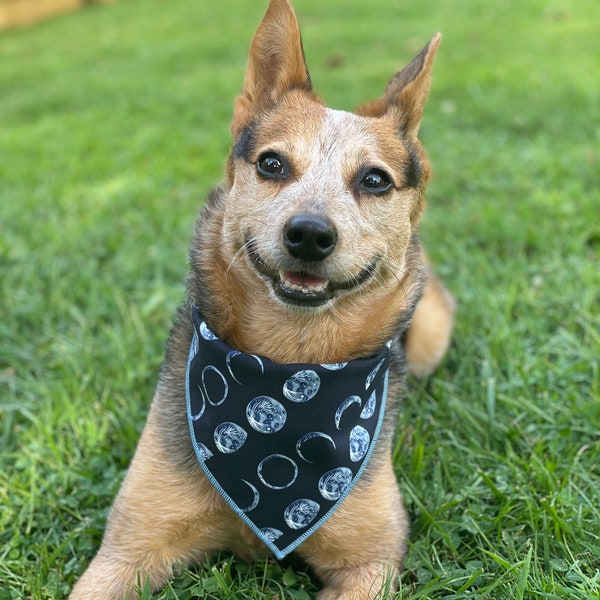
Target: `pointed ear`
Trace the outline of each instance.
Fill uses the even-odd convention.
[[[304,56],[299,26],[294,12],[288,0],[271,0],[264,18],[255,35],[251,46],[242,95],[237,98],[234,111],[233,131],[238,133],[251,121],[252,115],[268,108],[278,101],[285,92],[293,88],[303,89],[311,93],[312,87]]]
[[[394,77],[387,87],[382,97],[359,107],[355,112],[362,116],[382,117],[389,114],[397,120],[398,130],[401,135],[408,137],[416,137],[418,132],[431,82],[434,59],[442,36],[438,33],[412,61]]]

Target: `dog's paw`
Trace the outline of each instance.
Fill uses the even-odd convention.
[[[396,568],[390,568],[385,572],[369,570],[366,565],[351,572],[345,571],[348,577],[341,577],[338,572],[334,584],[327,585],[322,591],[317,594],[316,600],[386,600],[392,597],[395,590],[398,571]]]
[[[327,588],[316,595],[316,600],[384,600],[390,597],[389,594],[382,591],[374,595],[362,588],[358,589],[357,588],[347,589],[348,588],[340,589]]]

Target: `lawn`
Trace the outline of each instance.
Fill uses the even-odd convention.
[[[413,526],[399,598],[492,599],[600,599],[600,70],[600,5],[597,0],[454,1],[296,0],[314,85],[333,107],[348,109],[379,94],[391,76],[439,30],[444,34],[421,135],[434,167],[422,233],[434,262],[460,304],[453,344],[442,367],[426,381],[409,380],[409,392],[400,414],[394,460]],[[108,6],[95,6],[18,31],[0,33],[0,600],[64,598],[99,546],[108,509],[133,453],[153,393],[172,314],[182,297],[192,223],[209,189],[220,180],[230,142],[228,125],[233,99],[240,90],[249,42],[267,3],[125,0]],[[224,555],[193,570],[180,569],[168,587],[154,598],[311,599],[319,586],[300,565],[269,560],[249,566]]]

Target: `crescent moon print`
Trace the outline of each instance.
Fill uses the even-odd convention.
[[[192,356],[194,357],[198,354],[199,348],[199,342],[198,335],[196,331],[194,331],[194,333],[192,341]]]
[[[241,352],[234,350],[228,353],[226,357],[226,365],[229,372],[231,376],[235,381],[241,385],[243,385],[241,381],[236,377],[232,369],[231,365],[231,361],[234,357],[242,354]]]
[[[341,363],[340,363],[321,364],[322,367],[328,370],[340,370],[347,366],[348,362],[343,362]]]
[[[251,490],[253,494],[253,501],[248,507],[244,508],[239,507],[245,514],[255,509],[258,505],[260,501],[260,495],[256,487],[246,480],[242,479],[243,482],[248,485]]]
[[[371,418],[374,415],[376,407],[376,393],[374,390],[373,392],[367,401],[363,409],[360,414],[360,418],[364,420]]]
[[[283,535],[283,532],[275,528],[267,527],[260,530],[262,534],[272,542],[275,541]]]
[[[334,421],[335,419],[335,423],[336,429],[340,430],[340,422],[343,415],[346,410],[352,405],[358,403],[359,405],[363,402],[359,396],[354,395],[345,399],[340,405],[336,411]]]
[[[263,360],[259,356],[252,354],[246,354],[236,350],[230,350],[226,356],[225,360],[227,368],[233,380],[235,380],[238,384],[243,385],[250,383],[249,378],[257,377],[255,373],[248,373],[249,366],[248,363],[248,359],[251,358],[255,360],[262,374],[264,375],[264,365]],[[238,357],[240,357],[239,361],[234,360]],[[236,368],[236,362],[238,363]]]
[[[365,384],[365,390],[367,390],[370,386],[377,375],[378,372],[385,360],[386,359],[383,359],[379,361],[379,362],[371,372],[366,379]]]
[[[210,364],[203,369],[201,377],[202,384],[204,392],[205,393],[209,403],[213,406],[218,406],[222,404],[226,399],[228,394],[229,388],[227,381],[223,374],[215,367]],[[221,379],[223,386],[223,394],[217,401],[213,401],[210,396],[207,390],[205,378],[208,373],[215,373]]]
[[[322,432],[311,432],[304,435],[297,441],[296,446],[296,450],[299,456],[306,462],[311,463],[315,462],[305,457],[302,452],[302,446],[306,443],[312,439],[317,438],[321,438],[326,440],[331,443],[333,449],[336,449],[336,444],[332,437]]]
[[[200,334],[204,339],[208,341],[212,341],[218,339],[217,337],[207,325],[203,320],[199,327],[200,333]]]
[[[252,354],[248,356],[252,356],[258,363],[261,369],[261,373],[264,374],[264,365],[262,360],[259,356]]]
[[[197,450],[200,457],[203,461],[207,461],[209,459],[213,456],[213,453],[203,444],[198,442],[197,446]]]
[[[197,421],[201,418],[205,411],[206,405],[206,401],[204,393],[200,385],[197,385],[197,388],[200,394],[202,402],[202,406],[201,407],[197,413],[191,416],[192,421]]]
[[[377,365],[369,374],[366,380],[365,381],[365,390],[368,390],[380,369],[381,369],[381,365],[385,362],[385,358],[382,358],[377,364]]]

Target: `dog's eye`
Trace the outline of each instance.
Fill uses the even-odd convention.
[[[283,157],[274,152],[266,152],[259,156],[256,164],[258,173],[262,176],[269,179],[278,179],[287,178],[289,171],[287,163]]]
[[[374,168],[367,171],[360,180],[360,187],[368,193],[375,194],[386,194],[392,187],[392,183],[389,176],[383,171],[376,168]]]

